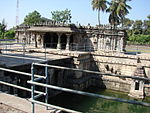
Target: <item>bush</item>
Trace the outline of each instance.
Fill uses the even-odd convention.
[[[6,39],[13,39],[15,37],[15,33],[13,29],[9,29],[11,30],[6,31],[4,35]]]
[[[148,45],[150,44],[150,35],[132,35],[134,36],[129,36],[128,41],[129,39],[129,43],[135,44]]]

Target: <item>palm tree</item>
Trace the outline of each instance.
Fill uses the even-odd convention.
[[[126,15],[129,13],[129,9],[130,9],[132,8],[128,5],[127,4],[126,2],[128,1],[132,1],[130,0],[118,0],[117,7],[118,5],[116,12],[118,16],[119,14],[119,16],[121,20],[122,25],[123,27],[123,20],[124,20]]]
[[[132,1],[130,0],[112,0],[111,4],[110,2],[110,7],[105,11],[110,12],[109,20],[110,24],[114,25],[114,27],[120,23],[121,22],[123,26],[123,21],[125,17],[129,12],[129,10],[127,10],[132,8],[130,6],[125,3],[128,1]]]
[[[116,1],[117,0],[112,0],[110,4],[110,7],[105,11],[110,13],[109,18],[109,22],[112,26],[113,24],[114,29],[115,27],[115,26],[119,24],[119,16],[118,16],[116,11],[118,6],[116,5],[118,5]]]
[[[109,3],[105,0],[92,0],[92,4],[91,2],[93,9],[94,10],[98,10],[98,22],[100,26],[100,11],[104,12],[105,10],[106,12],[107,7],[107,3]]]

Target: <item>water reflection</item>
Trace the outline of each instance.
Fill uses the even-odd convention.
[[[69,93],[63,93],[59,95],[50,99],[50,103],[56,105],[71,109],[79,111],[86,113],[150,113],[150,107],[144,107],[139,105],[135,105],[124,103],[107,100],[102,99],[98,98],[89,97],[85,96],[77,95]],[[118,92],[110,90],[101,90],[97,88],[90,88],[86,91],[91,92],[93,92],[99,94],[116,97],[119,98],[129,99],[131,100],[133,98],[128,97],[126,93]],[[149,98],[145,98],[147,99],[143,100],[150,103],[150,99]]]

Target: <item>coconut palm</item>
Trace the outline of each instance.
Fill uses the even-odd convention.
[[[129,10],[127,10],[132,8],[130,6],[125,3],[128,1],[132,1],[130,0],[112,0],[112,3],[111,1],[110,6],[107,10],[107,12],[110,12],[109,20],[110,24],[114,25],[115,26],[119,24],[120,22],[123,23],[123,20],[125,17],[129,12]]]
[[[105,10],[106,12],[107,7],[107,3],[109,3],[105,0],[92,0],[92,4],[91,2],[93,9],[93,10],[97,10],[98,12],[98,22],[100,26],[100,11],[104,12]]]
[[[126,2],[128,1],[132,1],[130,0],[118,0],[116,14],[117,12],[117,16],[118,14],[121,20],[121,21],[123,27],[123,21],[125,17],[129,12],[129,8],[130,9],[132,8],[128,5],[127,4]]]
[[[119,16],[118,16],[116,11],[118,6],[117,7],[118,3],[118,2],[115,1],[117,0],[112,0],[110,4],[110,7],[105,11],[110,13],[109,18],[109,22],[112,26],[113,24],[114,29],[115,27],[115,26],[119,24]]]

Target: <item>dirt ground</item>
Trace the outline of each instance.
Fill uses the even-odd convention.
[[[0,104],[0,113],[28,113],[23,111],[22,111],[18,109],[10,107],[10,106],[2,104],[1,102]]]
[[[149,53],[150,53],[150,46],[144,46],[136,45],[138,46],[134,45],[127,45],[125,49],[128,51],[138,52]]]

